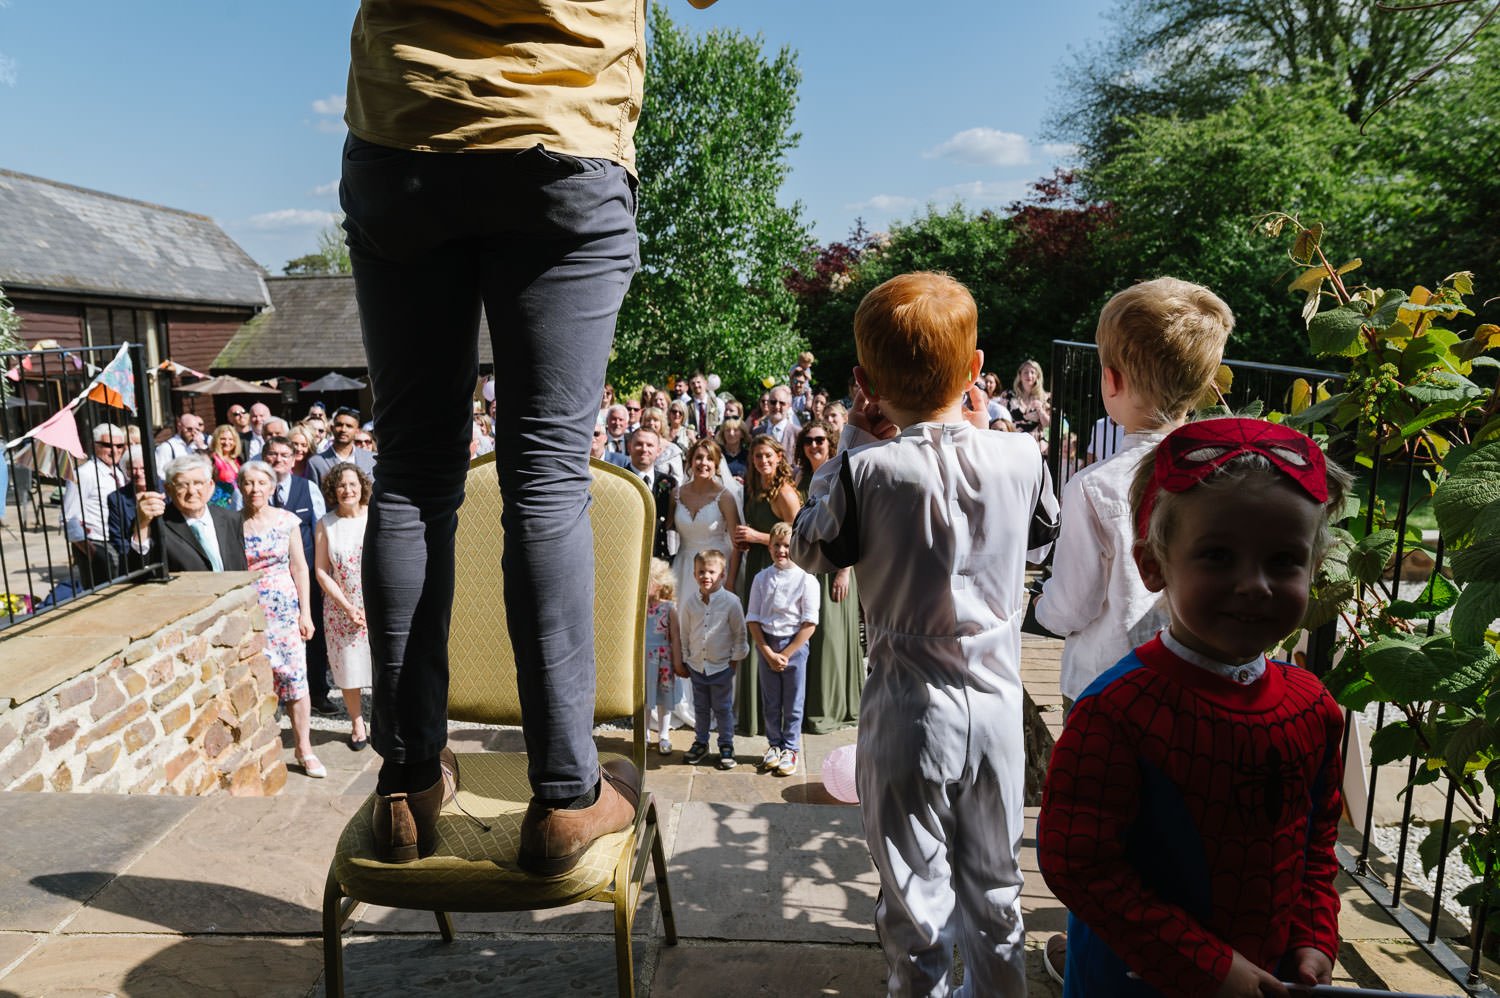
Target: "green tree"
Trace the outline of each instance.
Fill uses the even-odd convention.
[[[1297,307],[1280,292],[1285,263],[1268,257],[1254,232],[1254,219],[1276,208],[1318,216],[1344,243],[1359,242],[1380,265],[1373,277],[1390,284],[1413,283],[1424,275],[1399,272],[1414,262],[1407,251],[1415,228],[1438,221],[1420,219],[1427,186],[1391,151],[1410,144],[1412,114],[1397,109],[1380,134],[1362,134],[1339,107],[1329,84],[1254,84],[1227,108],[1200,118],[1142,117],[1134,119],[1109,156],[1083,174],[1088,195],[1111,206],[1114,224],[1097,246],[1100,264],[1120,284],[1170,273],[1205,284],[1224,297],[1238,318],[1229,354],[1236,357],[1301,364],[1312,360],[1298,330]]]
[[[717,373],[731,390],[742,391],[765,375],[785,371],[804,344],[796,330],[797,300],[783,282],[787,268],[800,263],[810,242],[798,205],[778,206],[777,197],[788,173],[787,154],[800,139],[792,129],[800,73],[789,48],[768,57],[760,38],[718,29],[693,38],[677,27],[661,5],[652,5],[645,103],[636,136],[641,183],[638,222],[641,264],[621,311],[609,374],[613,383],[626,384],[699,367]]]
[[[290,276],[352,274],[352,267],[340,219],[319,232],[316,252],[290,260],[283,266],[283,274]]]
[[[1197,118],[1225,109],[1242,94],[1253,77],[1270,84],[1328,82],[1340,113],[1355,123],[1475,25],[1484,13],[1473,5],[1439,6],[1399,13],[1379,10],[1375,3],[1302,0],[1126,0],[1115,12],[1112,37],[1080,54],[1065,74],[1070,97],[1051,121],[1055,134],[1082,142],[1095,158],[1107,157],[1128,130],[1128,122],[1143,115]]]

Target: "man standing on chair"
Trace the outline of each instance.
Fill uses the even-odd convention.
[[[468,464],[480,308],[485,309],[496,355],[516,360],[497,369],[497,460],[504,511],[503,595],[515,658],[533,798],[522,823],[519,862],[527,871],[555,877],[573,868],[593,841],[633,821],[640,776],[629,763],[601,767],[592,738],[595,670],[588,453],[617,313],[637,263],[633,132],[643,96],[645,1],[562,4],[531,0],[363,0],[352,31],[341,198],[374,397],[374,431],[380,442],[380,471],[369,510],[363,572],[375,678],[372,742],[381,757],[374,825],[378,852],[389,858],[428,854],[436,848],[436,816],[451,788],[444,774],[449,626],[454,588],[454,535]]]

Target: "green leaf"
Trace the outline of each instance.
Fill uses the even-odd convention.
[[[1389,616],[1410,620],[1423,620],[1435,618],[1455,604],[1460,596],[1460,589],[1440,573],[1435,573],[1429,579],[1421,594],[1414,600],[1394,600],[1384,609]]]
[[[1453,772],[1462,772],[1467,769],[1468,763],[1493,742],[1494,732],[1483,718],[1476,717],[1461,726],[1449,736],[1442,748],[1441,757]]]
[[[1316,265],[1303,270],[1291,283],[1288,288],[1289,292],[1300,292],[1316,294],[1322,284],[1327,278],[1327,271],[1322,265]]]
[[[1452,554],[1451,563],[1455,578],[1460,582],[1489,581],[1500,581],[1500,537],[1495,536],[1497,523],[1492,519],[1487,522],[1486,529],[1492,535],[1477,541],[1470,546],[1456,551]],[[1490,507],[1489,516],[1500,517],[1500,502]]]
[[[1374,310],[1368,318],[1367,324],[1376,330],[1383,330],[1395,324],[1401,308],[1407,300],[1405,291],[1393,290],[1387,292],[1381,296]]]
[[[1386,725],[1373,733],[1370,742],[1370,765],[1375,766],[1383,765],[1406,758],[1415,753],[1417,743],[1415,730],[1403,720]]]
[[[1288,416],[1285,420],[1285,425],[1298,428],[1305,427],[1325,420],[1332,415],[1347,397],[1349,393],[1338,393]]]
[[[1457,893],[1454,899],[1456,903],[1464,907],[1472,909],[1478,906],[1485,896],[1485,883],[1481,881],[1469,885]]]
[[[1457,647],[1451,634],[1438,634],[1423,642],[1422,648],[1425,659],[1440,676],[1432,686],[1432,693],[1446,702],[1466,708],[1475,707],[1480,696],[1493,680],[1500,665],[1500,657],[1487,645],[1472,647]]]
[[[1300,261],[1309,261],[1318,248],[1324,229],[1322,223],[1316,223],[1297,232],[1291,252],[1293,258]]]
[[[1500,500],[1500,442],[1488,444],[1468,456],[1452,470],[1448,478],[1438,486],[1433,497],[1433,505],[1440,529],[1450,543],[1460,542],[1468,536],[1475,526],[1480,514]]]
[[[1406,394],[1419,402],[1426,403],[1434,403],[1447,400],[1473,400],[1486,395],[1485,391],[1463,376],[1449,371],[1433,371],[1424,380],[1409,384],[1406,388]]]
[[[1308,323],[1309,344],[1314,353],[1320,356],[1357,356],[1365,351],[1365,345],[1361,337],[1361,329],[1367,323],[1364,312],[1346,304],[1317,314]]]
[[[1386,694],[1389,700],[1402,703],[1424,702],[1431,699],[1437,684],[1445,675],[1424,653],[1422,648],[1413,641],[1387,636],[1362,650],[1360,659],[1368,675]]]
[[[1460,295],[1468,296],[1473,294],[1473,273],[1468,271],[1462,271],[1450,275],[1444,282],[1454,288]]]
[[[1478,645],[1484,641],[1487,628],[1500,616],[1500,581],[1475,581],[1467,585],[1455,606],[1450,622],[1451,634],[1456,644],[1466,647]],[[1500,705],[1500,694],[1494,700]]]
[[[1445,854],[1454,851],[1471,826],[1467,820],[1458,820],[1446,825],[1441,821],[1432,822],[1428,826],[1428,833],[1419,846],[1418,852],[1424,871],[1429,874],[1436,868]],[[1445,844],[1445,827],[1448,833],[1446,837],[1446,853],[1440,852]]]
[[[1382,576],[1393,555],[1397,540],[1396,531],[1389,529],[1381,529],[1359,540],[1351,551],[1348,561],[1350,572],[1358,581],[1368,584],[1378,581]]]

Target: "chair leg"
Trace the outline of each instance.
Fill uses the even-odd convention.
[[[445,943],[453,943],[455,936],[453,923],[450,914],[444,911],[434,911],[440,932]]]
[[[677,937],[667,874],[661,830],[657,817],[654,800],[649,808],[647,820],[652,836],[652,856],[658,896],[664,927],[664,939],[667,945],[677,945]]]
[[[344,998],[344,975],[341,932],[343,919],[342,904],[344,896],[331,867],[325,886],[323,909],[323,942],[325,965],[325,998]]]
[[[633,958],[631,933],[633,917],[629,897],[630,893],[629,888],[616,892],[615,905],[615,932],[618,994],[623,998],[634,998]]]

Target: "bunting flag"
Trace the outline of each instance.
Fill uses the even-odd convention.
[[[15,449],[28,440],[60,450],[81,460],[87,456],[82,446],[72,408],[66,406],[21,437],[9,443],[6,449]]]
[[[90,400],[115,408],[124,408],[136,413],[134,373],[126,345],[122,345],[116,355],[97,376],[86,391],[84,397]]]
[[[199,379],[207,379],[209,375],[198,371],[169,359],[162,361],[156,371],[165,371],[177,376],[190,375]]]

